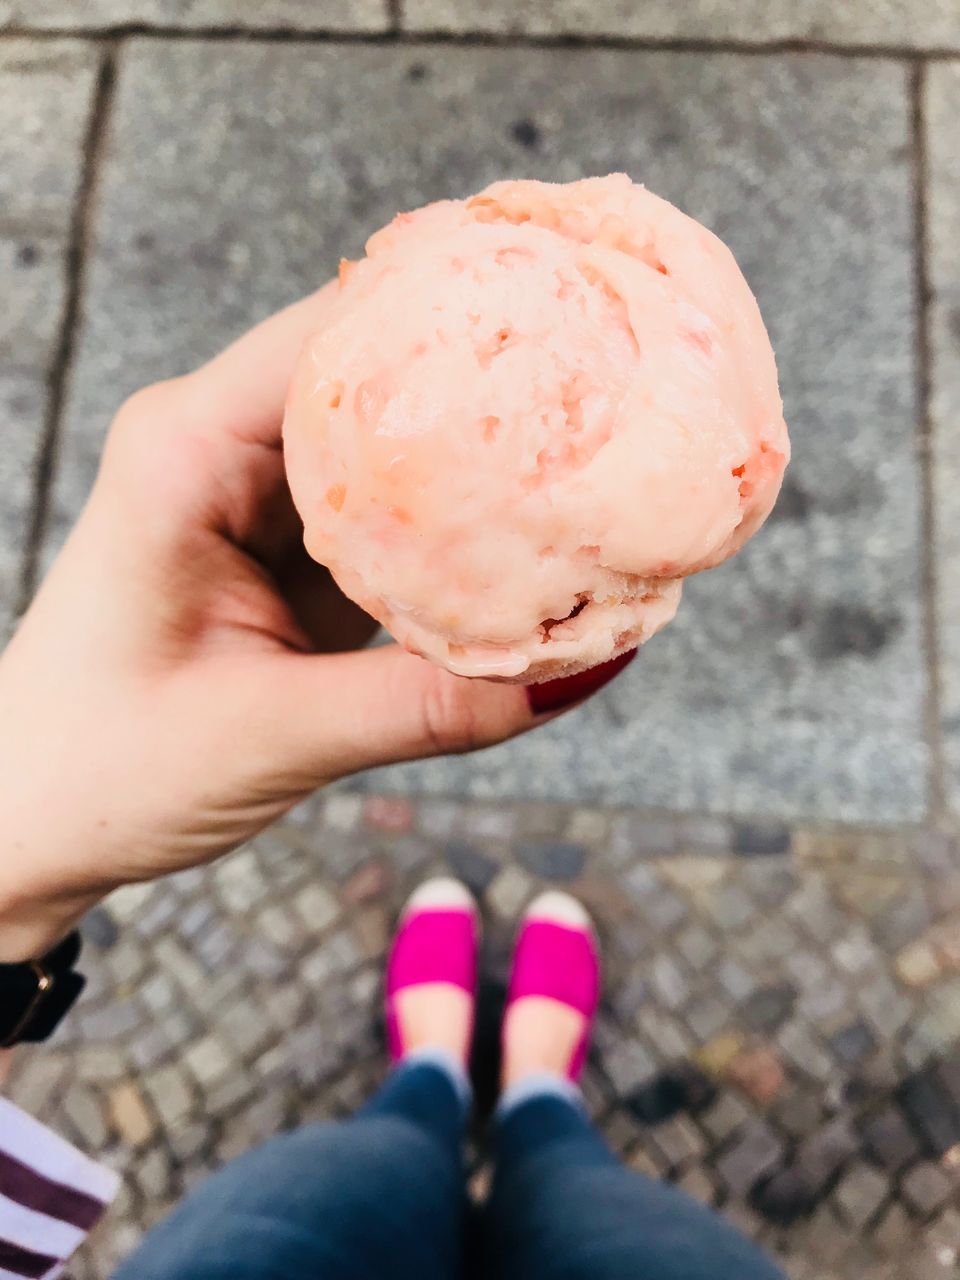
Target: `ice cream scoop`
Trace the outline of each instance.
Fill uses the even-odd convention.
[[[294,373],[283,426],[287,474],[311,556],[329,567],[340,587],[409,649],[459,674],[533,683],[576,673],[642,644],[675,615],[683,577],[721,563],[757,530],[774,504],[790,453],[773,352],[754,297],[729,250],[712,232],[620,173],[563,185],[518,180],[496,183],[471,199],[443,201],[400,215],[368,241],[362,261],[342,264],[339,289],[320,332],[307,343]]]

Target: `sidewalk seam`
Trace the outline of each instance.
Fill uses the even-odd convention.
[[[65,265],[66,289],[57,338],[47,380],[47,396],[41,440],[35,472],[33,503],[22,568],[17,614],[25,610],[37,585],[43,540],[46,530],[63,407],[74,356],[91,227],[91,214],[104,138],[109,118],[115,77],[117,46],[115,40],[104,41],[82,149],[82,164],[70,224]]]
[[[306,30],[280,25],[268,28],[230,27],[160,27],[136,23],[71,28],[57,27],[38,29],[20,25],[0,29],[0,40],[49,40],[82,39],[111,40],[133,37],[172,41],[205,40],[213,42],[333,44],[414,45],[434,45],[470,48],[567,49],[593,49],[757,56],[804,54],[832,56],[848,59],[868,59],[916,62],[960,60],[960,46],[911,46],[876,44],[845,44],[795,37],[761,40],[730,38],[629,36],[606,34],[552,34],[421,31],[393,25],[402,19],[402,0],[390,0],[391,26],[383,31],[324,28]]]
[[[930,817],[935,820],[945,815],[946,803],[942,732],[940,719],[941,687],[939,652],[935,537],[936,530],[933,444],[930,406],[932,379],[929,322],[931,287],[927,250],[927,193],[929,177],[925,115],[926,67],[918,62],[911,68],[909,84],[913,210],[913,267],[916,313],[916,338],[915,342],[917,439],[921,490],[921,570],[924,646],[928,679],[924,710],[926,735],[930,751],[930,772],[929,795]]]

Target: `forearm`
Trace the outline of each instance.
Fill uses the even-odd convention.
[[[98,644],[74,639],[60,621],[48,619],[50,586],[44,587],[0,660],[0,963],[11,963],[41,956],[60,940],[101,896],[121,882],[124,871],[117,845],[124,851],[130,846],[121,829],[124,799],[130,795],[129,774],[139,727],[144,718],[117,673],[118,690],[110,696],[94,681]],[[55,570],[50,580],[55,587],[71,577]],[[126,718],[133,722],[124,735],[116,731]]]
[[[45,821],[45,814],[57,801],[55,793],[42,806],[38,805],[29,821],[0,795],[0,963],[17,963],[43,955],[70,931],[99,896],[95,888],[79,888],[73,881],[67,858],[58,856],[58,848],[63,848],[66,835],[58,829],[58,823]]]
[[[49,761],[36,760],[25,744],[20,752],[10,749],[10,744],[0,740],[0,963],[12,963],[41,956],[63,937],[101,896],[119,883],[115,874],[111,876],[112,851],[88,801],[84,804],[70,778]]]
[[[99,896],[93,886],[81,888],[76,884],[71,867],[71,847],[65,821],[61,826],[55,782],[48,788],[46,797],[24,795],[7,772],[0,771],[5,793],[0,793],[0,963],[15,963],[42,956],[74,926]],[[89,863],[97,865],[91,853]]]

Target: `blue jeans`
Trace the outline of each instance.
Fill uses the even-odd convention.
[[[437,1066],[422,1064],[398,1068],[364,1110],[343,1124],[311,1126],[276,1138],[229,1164],[190,1195],[117,1272],[114,1280],[445,1280],[476,1273],[492,1280],[782,1280],[779,1271],[749,1242],[720,1218],[678,1190],[622,1168],[574,1101],[547,1093],[528,1097],[498,1120],[495,1138],[496,1173],[490,1199],[469,1233],[461,1153],[466,1107],[449,1074]]]

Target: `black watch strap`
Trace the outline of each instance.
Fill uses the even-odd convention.
[[[77,999],[85,984],[85,979],[72,968],[79,957],[81,945],[79,932],[75,931],[38,960],[14,964],[0,964],[0,1047],[6,1048],[22,1042],[37,1042],[47,1039]]]

